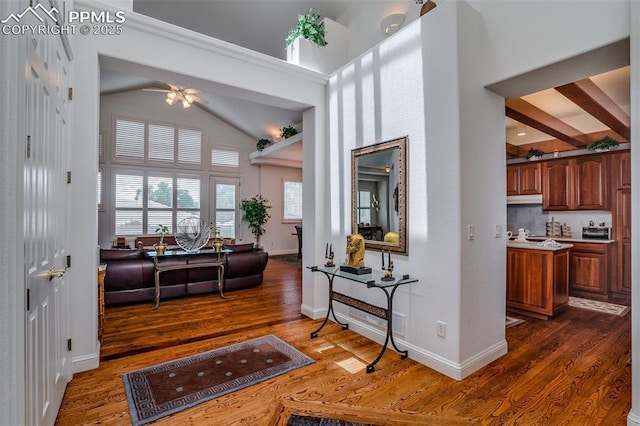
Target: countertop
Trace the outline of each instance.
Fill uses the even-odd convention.
[[[615,240],[607,240],[576,237],[578,238],[570,237],[555,237],[535,236],[531,236],[526,239],[533,241],[543,241],[547,239],[552,239],[559,242],[576,242],[589,243],[604,244],[608,244],[615,243]]]
[[[507,247],[510,248],[531,249],[533,250],[556,251],[573,248],[573,244],[560,243],[560,247],[544,247],[539,245],[538,241],[534,241],[518,242],[514,240],[508,240],[507,243]]]

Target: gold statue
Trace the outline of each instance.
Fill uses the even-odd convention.
[[[346,265],[355,268],[364,268],[364,263],[365,247],[364,238],[359,234],[353,234],[347,236],[347,248]]]

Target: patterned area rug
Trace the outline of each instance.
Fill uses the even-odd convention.
[[[302,263],[302,259],[298,259],[297,254],[289,254],[285,255],[276,255],[270,256],[270,260],[271,259],[292,265],[293,266],[301,267]]]
[[[273,335],[267,336],[236,344],[124,374],[123,378],[133,426],[142,425],[198,404],[249,386],[298,368],[313,363],[312,359]]]
[[[523,319],[506,316],[505,321],[505,328],[508,328],[519,325],[525,322],[525,320]]]
[[[626,315],[630,311],[630,307],[622,305],[615,304],[574,297],[569,297],[569,306],[610,314],[621,316]]]

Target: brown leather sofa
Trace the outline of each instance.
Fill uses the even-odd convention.
[[[104,287],[104,299],[106,305],[151,301],[155,298],[154,264],[152,259],[146,256],[144,250],[132,249],[100,249],[100,262],[107,265]],[[262,249],[255,249],[251,243],[229,246],[233,253],[228,254],[224,264],[225,268],[224,291],[228,291],[262,285],[263,273],[268,261],[268,253]],[[164,272],[160,275],[161,299],[218,291],[217,268],[180,269]],[[202,254],[163,259],[163,264],[181,264],[203,262],[217,260],[217,254],[206,253]]]

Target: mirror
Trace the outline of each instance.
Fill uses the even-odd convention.
[[[407,172],[406,153],[407,137],[400,138],[352,150],[352,233],[359,233],[364,237],[366,249],[387,250],[407,255],[406,222],[406,213],[407,189],[406,176]]]

